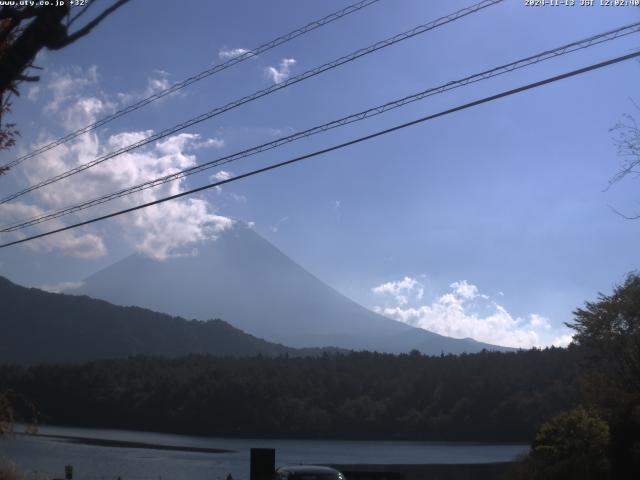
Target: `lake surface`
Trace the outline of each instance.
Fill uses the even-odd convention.
[[[65,464],[74,465],[74,480],[113,480],[120,476],[124,480],[223,480],[229,472],[235,480],[247,480],[249,476],[249,448],[276,448],[276,465],[295,463],[326,464],[443,464],[486,463],[510,461],[528,450],[528,445],[433,442],[290,440],[238,439],[203,437],[117,430],[41,426],[39,434],[134,442],[157,445],[232,450],[224,453],[206,453],[138,448],[125,448],[77,443],[60,438],[18,435],[0,441],[0,456],[8,457],[26,470],[42,472],[49,478],[63,478]]]

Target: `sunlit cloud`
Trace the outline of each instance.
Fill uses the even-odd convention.
[[[148,77],[146,81],[146,85],[143,89],[126,92],[120,92],[115,95],[115,100],[119,105],[119,107],[124,107],[152,96],[171,87],[172,84],[169,80],[170,73],[163,70],[154,70],[151,76]],[[166,96],[184,95],[184,92],[181,90],[170,93]]]
[[[218,51],[218,57],[222,60],[227,60],[241,56],[250,51],[250,50],[242,48],[235,48],[229,49],[223,48]]]
[[[296,62],[296,60],[292,58],[286,58],[282,59],[278,68],[271,66],[266,69],[267,77],[271,79],[276,85],[288,79],[290,75],[290,70]]]
[[[419,281],[409,277],[405,277],[399,281],[393,281],[387,282],[372,288],[372,292],[378,295],[390,295],[396,301],[398,305],[406,305],[409,301],[409,295],[415,293],[417,299],[422,298],[424,291]]]
[[[422,303],[424,292],[422,285],[415,278],[405,277],[403,279],[384,283],[372,289],[373,293],[394,301],[396,305],[377,306],[373,309],[378,313],[410,325],[455,338],[469,338],[497,345],[524,348],[538,347],[554,345],[565,346],[571,341],[571,336],[566,329],[554,329],[548,319],[536,313],[531,314],[525,318],[513,317],[506,308],[480,292],[477,286],[464,280],[450,283],[450,291],[439,296],[430,303]]]
[[[85,259],[98,258],[106,255],[107,251],[103,238],[93,233],[87,233],[82,228],[63,232],[24,243],[25,248],[38,252],[58,252],[66,256]],[[21,222],[25,219],[42,215],[46,213],[45,209],[33,204],[27,204],[21,201],[14,201],[0,205],[0,217],[3,225],[9,225]],[[47,224],[47,229],[58,229],[65,225],[59,220],[53,220]],[[26,238],[25,233],[19,231],[10,235],[15,240]],[[38,232],[45,230],[41,228]]]
[[[42,214],[47,210],[61,208],[185,169],[197,165],[195,151],[205,148],[220,147],[225,142],[218,138],[202,139],[200,135],[192,133],[180,133],[113,158],[83,172],[30,193],[29,203],[15,202],[4,205],[0,212],[4,219],[21,220]],[[234,224],[232,220],[219,214],[210,202],[201,198],[183,198],[130,213],[116,218],[110,225],[109,233],[119,230],[118,236],[146,255],[159,259],[164,259],[196,246],[198,242],[215,238]],[[86,134],[26,162],[21,170],[22,180],[26,186],[34,184],[149,136],[153,130],[140,131],[122,131],[103,137],[94,132]],[[90,78],[77,88],[68,89],[68,74],[53,73],[55,86],[50,88],[46,106],[64,128],[71,129],[93,122],[106,112],[114,100],[100,91],[97,72],[93,67],[85,71],[72,70],[81,78]],[[105,229],[88,232],[81,230],[72,230],[27,243],[30,248],[53,251],[84,258],[92,258],[106,254]],[[186,190],[186,179],[181,179],[142,191],[76,214],[73,218],[76,222],[96,215],[153,201],[160,198],[180,193]],[[39,225],[35,230],[40,231],[62,225],[60,220]],[[39,137],[44,144],[56,137],[45,130]],[[97,90],[100,97],[93,96]]]

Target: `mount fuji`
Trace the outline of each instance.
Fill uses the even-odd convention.
[[[98,272],[86,279],[81,287],[67,293],[86,295],[121,306],[136,306],[189,319],[221,319],[255,336],[292,347],[334,347],[395,353],[405,353],[415,349],[427,354],[454,353],[471,353],[483,350],[512,350],[468,339],[453,339],[387,318],[365,308],[336,291],[300,266],[246,225],[237,224],[215,240],[199,245],[197,254],[157,260],[138,254],[134,254]]]

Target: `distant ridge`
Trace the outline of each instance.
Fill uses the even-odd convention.
[[[136,253],[100,271],[86,279],[81,288],[69,292],[84,294],[120,305],[134,305],[187,318],[201,319],[220,318],[243,330],[266,340],[296,347],[334,346],[347,349],[402,353],[415,349],[430,355],[444,353],[472,353],[484,350],[512,350],[467,339],[452,339],[378,315],[349,299],[318,279],[292,260],[246,225],[239,223],[215,241],[199,244],[197,254],[158,261]]]
[[[43,363],[71,363],[102,359],[124,358],[138,354],[176,357],[194,353],[222,356],[254,356],[260,354],[266,356],[314,356],[337,349],[296,349],[268,342],[245,333],[221,320],[191,321],[141,308],[116,306],[104,301],[82,296],[49,293],[38,289],[21,287],[0,276],[0,303],[2,310],[0,317],[0,363],[34,364]]]

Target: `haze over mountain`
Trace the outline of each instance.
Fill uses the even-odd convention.
[[[134,254],[98,272],[85,280],[82,286],[68,293],[83,294],[125,306],[133,305],[189,319],[220,318],[257,337],[295,347],[316,347],[333,346],[350,349],[364,349],[395,353],[406,352],[415,349],[427,354],[477,352],[483,349],[503,349],[469,339],[455,339],[446,337],[381,316],[361,306],[325,284],[289,258],[246,225],[239,224],[216,240],[199,245],[197,255],[181,256],[159,261],[140,254]]]
[[[12,363],[25,364],[83,362],[92,360],[121,358],[139,354],[173,357],[194,353],[218,356],[254,356],[260,354],[267,356],[315,356],[329,350],[321,349],[295,349],[265,341],[245,333],[221,320],[189,321],[137,307],[116,306],[104,301],[82,296],[49,293],[38,289],[21,287],[0,276],[0,303],[2,310],[0,317],[0,363]]]

